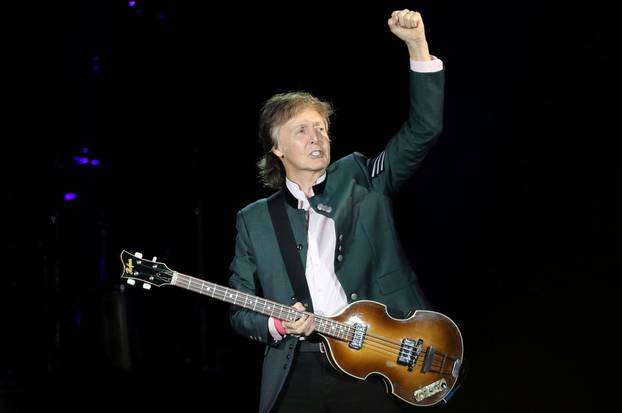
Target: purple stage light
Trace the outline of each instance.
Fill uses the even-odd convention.
[[[76,193],[71,193],[69,192],[64,194],[64,201],[67,202],[77,199],[79,195]]]
[[[73,158],[77,165],[84,165],[89,163],[89,158],[81,156],[74,156]]]
[[[89,157],[82,155],[78,155],[73,157],[74,162],[78,165],[90,165],[98,167],[101,166],[101,161],[98,159],[89,158]],[[82,148],[81,153],[86,155],[89,151],[89,149],[85,147],[86,148]]]

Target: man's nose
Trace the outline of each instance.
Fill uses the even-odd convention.
[[[308,132],[309,137],[311,142],[314,143],[318,142],[321,138],[321,133],[320,131],[316,129],[313,129]]]

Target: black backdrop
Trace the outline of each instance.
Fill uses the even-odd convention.
[[[611,132],[605,127],[602,103],[609,92],[604,12],[585,5],[578,9],[500,2],[493,4],[440,1],[394,1],[362,6],[319,1],[311,3],[197,4],[163,1],[94,1],[54,6],[19,33],[36,32],[32,45],[14,47],[23,68],[13,84],[19,90],[12,102],[20,125],[7,136],[3,156],[8,256],[0,287],[4,331],[0,385],[0,411],[39,411],[42,407],[83,410],[131,407],[154,411],[205,411],[218,403],[252,412],[257,405],[262,346],[234,334],[228,324],[227,305],[180,289],[126,288],[121,281],[120,250],[141,251],[182,272],[226,285],[235,236],[235,211],[268,193],[257,184],[255,165],[260,150],[256,138],[257,111],[262,101],[277,92],[302,88],[333,102],[337,111],[332,131],[334,158],[357,150],[373,157],[400,125],[407,111],[408,56],[404,45],[389,32],[385,22],[393,9],[408,8],[422,11],[431,51],[445,62],[447,81],[445,131],[423,166],[395,201],[395,214],[406,251],[436,309],[451,316],[462,329],[469,366],[467,380],[451,402],[428,411],[543,411],[591,405],[601,398],[587,396],[600,386],[608,348],[600,346],[604,323],[593,309],[613,287],[615,183]],[[68,192],[78,194],[75,200],[63,199]]]

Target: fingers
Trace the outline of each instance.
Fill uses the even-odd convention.
[[[301,330],[299,334],[301,335],[308,336],[314,331],[315,327],[315,320],[313,316],[311,315],[305,315],[306,318],[300,327]]]
[[[391,16],[389,20],[389,24],[403,28],[410,29],[414,28],[418,28],[421,23],[422,19],[420,13],[406,9],[402,10],[394,11]]]
[[[290,322],[283,322],[282,324],[285,329],[285,333],[292,335],[301,335],[308,336],[314,331],[315,327],[315,320],[313,315],[308,314],[304,314],[298,319],[294,321]]]
[[[294,321],[284,322],[282,324],[285,329],[286,333],[292,335],[302,335],[307,336],[311,334],[315,329],[315,319],[313,315],[304,313],[301,317]],[[299,302],[295,304],[294,303],[293,308],[300,312],[304,312],[305,310],[304,306]]]

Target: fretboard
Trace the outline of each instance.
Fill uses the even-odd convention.
[[[292,321],[298,319],[305,313],[297,311],[292,307],[246,293],[197,278],[179,273],[174,271],[171,284],[182,288],[245,308],[249,310],[286,321]],[[328,318],[315,315],[316,329],[319,332],[329,336],[345,340],[350,340],[353,333],[353,327],[347,324]]]

